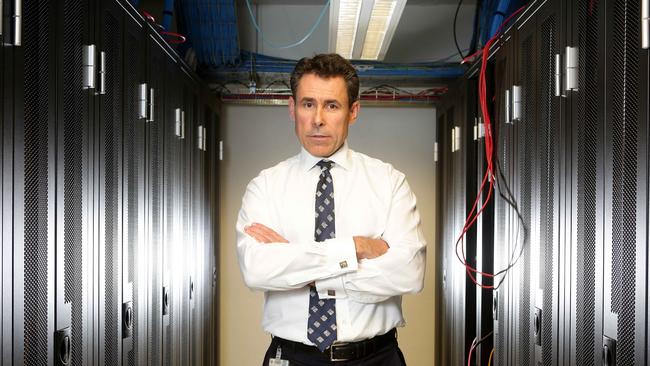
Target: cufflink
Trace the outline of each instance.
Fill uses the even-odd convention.
[[[328,297],[329,296],[334,297],[335,295],[335,290],[327,290]]]
[[[347,268],[348,264],[347,265],[347,261],[343,261],[339,263],[341,269]]]

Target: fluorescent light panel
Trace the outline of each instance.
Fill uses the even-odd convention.
[[[395,9],[397,2],[396,0],[375,0],[375,2],[370,19],[366,34],[362,52],[361,59],[368,60],[376,60],[378,57]]]
[[[383,60],[406,3],[406,0],[333,0],[330,15],[330,50],[334,49],[338,53],[347,58],[371,60]]]
[[[340,0],[339,4],[338,21],[338,25],[336,31],[336,52],[346,58],[352,58],[354,44],[356,37],[359,20],[359,15],[361,8],[362,0]]]

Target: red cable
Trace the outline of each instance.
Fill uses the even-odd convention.
[[[484,277],[495,278],[496,274],[479,271],[467,263],[463,246],[461,246],[462,259],[458,252],[458,247],[467,232],[482,213],[488,204],[491,197],[494,185],[493,152],[493,141],[491,120],[489,114],[487,100],[486,73],[489,51],[492,44],[500,37],[502,28],[514,17],[525,9],[527,5],[524,5],[509,16],[499,27],[493,37],[491,37],[482,49],[463,59],[462,64],[475,56],[482,51],[481,66],[479,76],[479,100],[485,126],[485,149],[487,168],[480,188],[472,208],[465,221],[463,229],[456,242],[455,247],[455,253],[460,262],[466,267],[466,271],[471,280],[478,286],[482,288],[493,289],[494,285],[484,285],[478,282],[473,273],[479,274]],[[489,185],[488,193],[480,209],[476,211],[478,203],[488,181]]]
[[[186,37],[178,33],[166,31],[160,31],[160,34],[166,36],[174,37],[176,39],[168,39],[169,44],[178,44],[183,43],[186,41]]]
[[[468,361],[467,366],[471,366],[471,362],[472,354],[475,348],[475,342],[472,342],[468,356]]]

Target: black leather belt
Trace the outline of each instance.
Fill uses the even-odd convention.
[[[308,353],[320,358],[327,359],[331,361],[345,361],[354,360],[368,356],[388,345],[392,343],[396,343],[396,330],[392,329],[388,333],[365,340],[356,342],[336,342],[329,348],[322,352],[315,346],[311,346],[277,337],[274,337],[274,341],[282,347],[283,352],[288,349],[294,352]]]

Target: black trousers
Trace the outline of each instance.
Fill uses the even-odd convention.
[[[329,365],[362,366],[406,366],[406,362],[402,353],[398,346],[397,339],[375,352],[365,357],[354,360],[333,362],[314,352],[307,352],[289,347],[283,347],[281,350],[281,359],[289,361],[289,366],[325,366]],[[270,358],[275,358],[278,345],[277,338],[274,338],[266,352],[262,366],[268,366]],[[324,353],[328,354],[327,349]],[[313,348],[317,351],[317,347]]]

